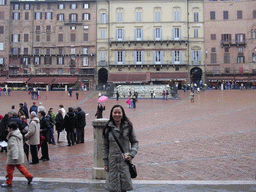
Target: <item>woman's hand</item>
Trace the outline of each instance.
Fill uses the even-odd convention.
[[[108,172],[109,172],[109,170],[108,166],[104,166],[105,171]]]
[[[130,161],[134,158],[130,155],[128,155],[124,154],[124,156],[125,160]]]

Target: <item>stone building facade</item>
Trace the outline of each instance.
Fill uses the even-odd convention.
[[[212,84],[229,84],[234,87],[236,87],[242,84],[250,86],[251,85],[255,85],[256,77],[256,3],[252,0],[230,1],[210,0],[204,0],[204,18],[205,40],[206,70],[206,76],[208,81]]]
[[[179,85],[186,84],[193,82],[198,83],[204,81],[204,37],[203,14],[203,1],[189,1],[181,0],[171,1],[167,0],[155,1],[149,0],[145,1],[129,0],[120,1],[114,0],[99,0],[97,8],[97,79],[99,84],[111,83],[115,84],[140,83],[179,83]]]
[[[95,88],[96,47],[96,0],[54,1],[47,0],[43,1],[26,1],[12,0],[10,3],[10,34],[9,39],[10,43],[9,54],[10,56],[8,66],[9,76],[27,76],[31,77],[36,76],[76,77],[77,77],[80,85],[85,84],[87,89]]]

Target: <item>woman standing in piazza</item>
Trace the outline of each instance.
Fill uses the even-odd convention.
[[[129,119],[128,119],[122,106],[116,105],[112,107],[110,114],[110,119],[107,123],[103,130],[103,136],[104,140],[103,149],[103,154],[104,168],[107,173],[106,184],[105,186],[106,190],[113,192],[123,192],[133,190],[131,178],[127,161],[131,161],[137,153],[138,149],[138,141],[134,131],[133,126]],[[122,153],[112,134],[110,133],[111,129],[119,141],[121,145],[124,150],[125,154]]]

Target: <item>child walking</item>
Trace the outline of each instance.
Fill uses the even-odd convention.
[[[18,126],[15,122],[11,122],[7,127],[8,127],[8,132],[9,132],[7,136],[8,141],[7,152],[7,173],[6,177],[7,179],[5,183],[1,184],[2,187],[12,187],[13,174],[15,167],[27,178],[28,182],[29,185],[33,179],[33,175],[30,174],[25,167],[21,165],[24,161],[23,141],[23,137],[19,129],[18,130]]]

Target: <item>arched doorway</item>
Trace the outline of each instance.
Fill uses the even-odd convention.
[[[98,72],[98,84],[101,85],[107,84],[108,77],[108,73],[107,69],[103,68],[101,68]]]
[[[197,67],[196,67],[192,69],[191,68],[190,75],[191,79],[191,83],[194,83],[192,84],[197,83],[195,84],[200,85],[200,82],[202,78],[202,69],[201,69]]]

